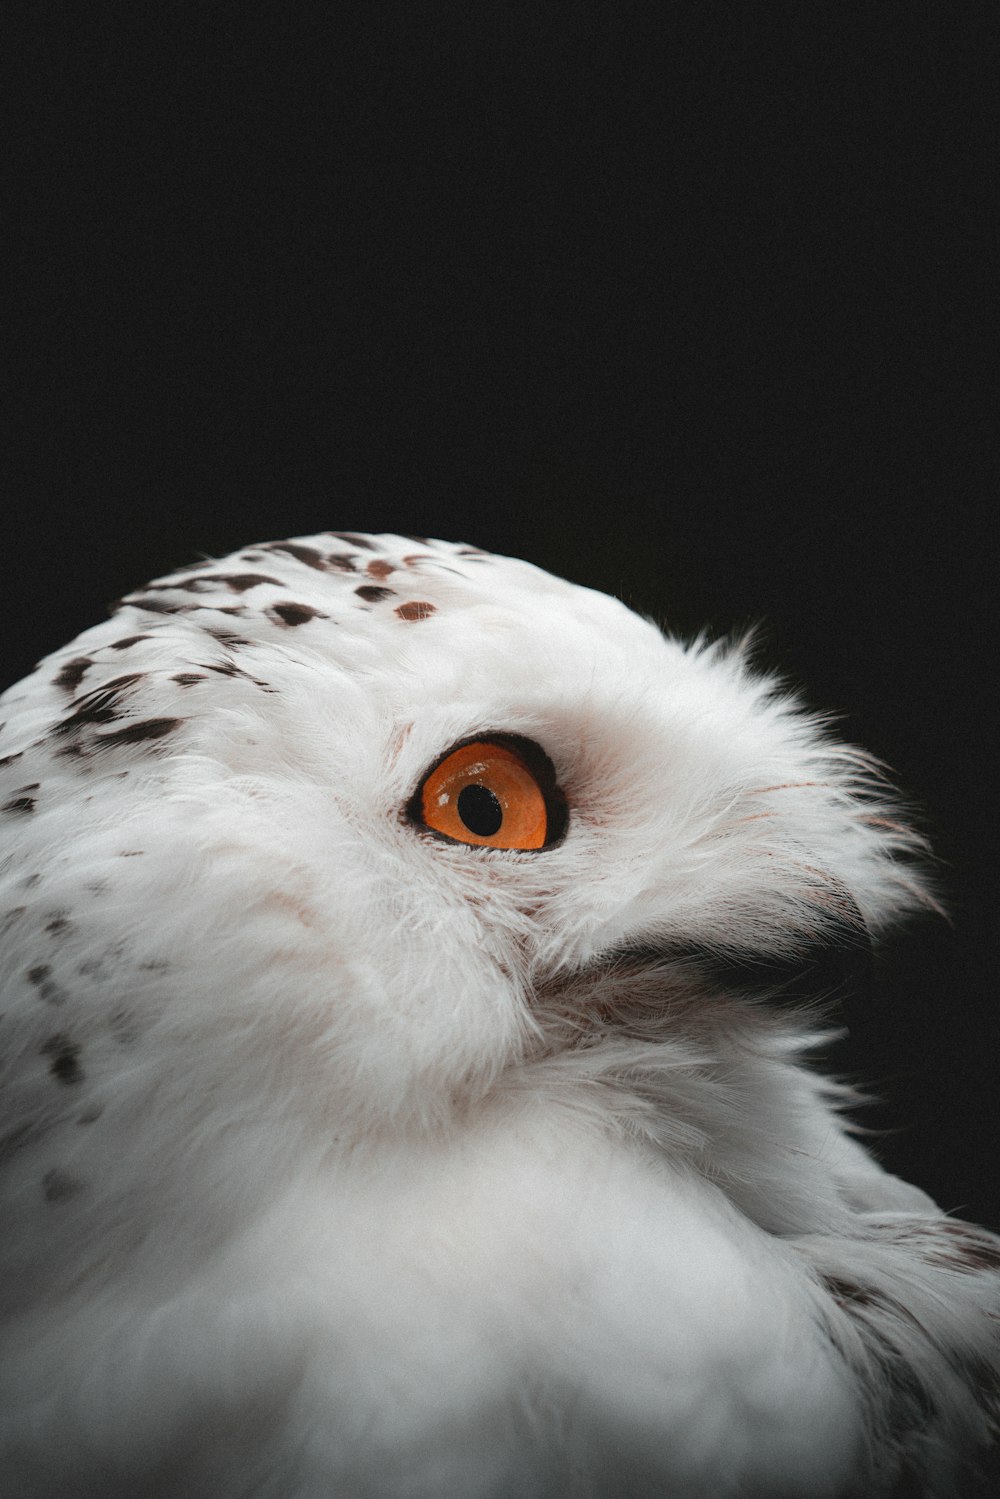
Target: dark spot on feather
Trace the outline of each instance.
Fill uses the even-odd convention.
[[[68,1173],[59,1169],[52,1169],[46,1173],[42,1180],[43,1192],[46,1200],[53,1202],[66,1200],[78,1194],[83,1188],[83,1184]]]
[[[224,582],[231,591],[241,593],[256,587],[265,585],[282,586],[279,580],[263,574],[247,573],[246,574],[214,575],[209,581],[217,581]]]
[[[170,679],[185,687],[206,679],[203,673],[177,673]]]
[[[200,663],[206,671],[210,671],[228,677],[241,677],[251,682],[255,685],[269,691],[273,690],[268,684],[253,677],[249,673],[232,662],[223,662],[219,663]]]
[[[176,591],[190,591],[190,587],[196,580],[180,578],[164,582],[156,583],[148,583],[131,595],[127,596],[127,602],[136,599],[145,599],[151,594]]]
[[[23,752],[19,751],[10,754],[0,759],[0,769],[4,768],[14,763],[22,757]]]
[[[949,1265],[962,1271],[988,1271],[1000,1269],[1000,1243],[970,1225],[966,1225],[953,1221],[933,1223],[930,1232],[922,1236],[929,1247],[922,1251],[925,1258]]]
[[[423,546],[429,546],[431,543],[430,537],[414,535],[410,533],[400,533],[404,538]]]
[[[188,615],[195,612],[204,611],[234,616],[240,616],[246,612],[244,606],[223,606],[215,604],[203,604],[171,602],[142,595],[144,596],[119,601],[117,607],[122,607],[127,604],[147,612],[171,616],[183,614]]]
[[[47,1003],[57,1006],[62,1005],[65,1001],[66,996],[57,984],[50,978],[51,968],[49,964],[41,964],[32,967],[26,971],[26,976],[30,984],[38,990],[41,998]]]
[[[144,592],[167,592],[175,590],[197,593],[206,593],[214,591],[220,585],[224,585],[232,591],[240,593],[257,586],[265,584],[281,586],[277,580],[266,575],[253,573],[237,574],[217,573],[183,578],[171,582],[148,585]]]
[[[383,579],[392,573],[396,570],[395,566],[391,563],[382,559],[372,559],[367,565],[365,570],[368,575],[375,578]]]
[[[412,567],[425,560],[435,560],[431,553],[423,553],[419,554],[411,554],[406,556],[402,559],[404,564],[408,567]]]
[[[957,1262],[962,1268],[976,1271],[981,1270],[1000,1270],[1000,1250],[996,1245],[981,1239],[966,1239],[957,1250]]]
[[[426,618],[435,612],[436,608],[434,604],[423,601],[411,601],[396,607],[395,612],[398,617],[406,621],[418,621]]]
[[[355,573],[357,570],[354,558],[348,554],[329,553],[325,560],[328,569],[347,573]]]
[[[27,889],[33,887],[39,883],[41,879],[41,872],[32,872],[23,879],[22,883],[23,887]]]
[[[7,911],[4,916],[0,925],[0,930],[5,932],[25,913],[26,907],[22,906],[18,906]]]
[[[109,613],[113,614],[126,607],[133,607],[146,612],[151,612],[166,615],[173,615],[186,611],[189,606],[182,604],[175,604],[142,595],[115,600],[108,605]]]
[[[61,736],[80,726],[110,722],[119,716],[119,710],[128,689],[143,678],[144,673],[132,673],[118,677],[74,701],[71,705],[73,712],[65,719],[53,726],[52,733]]]
[[[377,602],[395,595],[395,590],[389,588],[370,585],[364,585],[353,590],[357,596],[368,602]]]
[[[124,850],[119,852],[118,857],[123,857],[121,858],[143,856],[146,852],[143,850]]]
[[[1000,1411],[1000,1374],[993,1362],[972,1352],[968,1352],[956,1356],[956,1364],[973,1394],[982,1407],[995,1418]]]
[[[18,814],[31,814],[35,809],[35,798],[30,796],[22,796],[13,798],[0,806],[0,811]]]
[[[53,681],[53,685],[63,688],[71,692],[75,692],[88,668],[93,664],[92,659],[85,656],[79,656],[65,663]]]
[[[54,914],[50,921],[46,925],[45,930],[49,933],[55,935],[71,928],[72,924],[67,915],[62,913]]]
[[[318,550],[293,543],[272,543],[267,546],[266,550],[286,554],[308,567],[321,571],[325,570],[325,560]]]
[[[928,1263],[955,1269],[963,1273],[1000,1270],[1000,1240],[974,1225],[951,1219],[933,1219],[879,1225],[882,1233],[894,1242],[906,1245]]]
[[[873,1305],[874,1298],[870,1290],[842,1277],[822,1276],[824,1283],[838,1305],[846,1309],[851,1306],[866,1307]]]
[[[128,1010],[122,1009],[111,1014],[109,1021],[109,1028],[116,1043],[121,1046],[126,1047],[133,1045],[139,1037],[139,1030],[135,1015]]]
[[[251,641],[224,630],[207,628],[206,632],[221,644],[234,649],[251,645]]]
[[[287,626],[299,626],[315,618],[327,618],[319,610],[307,605],[289,601],[285,601],[274,605],[265,611],[270,617]]]
[[[161,718],[141,721],[130,724],[120,729],[99,735],[96,742],[101,746],[120,746],[160,739],[172,732],[185,721],[180,718]]]
[[[61,1084],[72,1085],[80,1083],[84,1076],[78,1060],[81,1047],[60,1033],[48,1039],[40,1048],[41,1055],[51,1058],[49,1071]]]
[[[370,551],[378,551],[378,546],[368,538],[362,535],[355,533],[332,532],[328,533],[340,540],[344,541],[359,548]]]
[[[0,1137],[0,1163],[46,1134],[49,1126],[37,1120],[28,1120],[22,1122]]]
[[[219,663],[205,663],[205,669],[221,675],[232,677],[237,676],[246,676],[246,673],[234,663],[226,661]]]
[[[136,634],[122,639],[111,644],[110,648],[117,651],[128,648],[151,637],[145,634]]]

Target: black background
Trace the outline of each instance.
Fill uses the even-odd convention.
[[[6,350],[14,433],[5,446],[4,682],[95,620],[128,587],[202,554],[320,529],[397,530],[471,541],[615,593],[681,633],[764,622],[764,656],[894,768],[933,837],[953,919],[917,924],[883,953],[878,998],[835,1060],[887,1099],[868,1113],[884,1159],[954,1210],[1000,1225],[994,1078],[1000,1034],[988,938],[994,908],[992,571],[987,540],[996,491],[996,61],[992,8],[704,4],[571,11],[527,4],[325,7],[149,6],[9,7],[5,48],[19,85],[6,147],[12,326]]]

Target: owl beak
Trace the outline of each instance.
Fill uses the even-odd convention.
[[[618,945],[600,955],[598,963],[633,982],[644,977],[651,981],[683,973],[721,993],[738,994],[780,1010],[820,1012],[826,1020],[850,1029],[869,1010],[873,987],[873,954],[870,934],[853,900],[848,910],[829,923],[809,943],[786,955],[764,952],[726,953],[695,944],[633,942]]]

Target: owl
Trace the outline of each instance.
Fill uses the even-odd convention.
[[[391,535],[320,533],[201,562],[146,585],[8,692],[0,708],[2,1071],[0,1131],[0,1486],[14,1499],[582,1499],[957,1495],[995,1437],[1000,1383],[1000,1239],[942,1213],[924,1193],[885,1172],[851,1129],[851,1094],[814,1066],[841,993],[889,925],[934,901],[922,847],[876,767],[751,664],[746,643],[676,640],[614,599],[468,545]]]

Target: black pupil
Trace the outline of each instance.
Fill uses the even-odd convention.
[[[457,810],[462,821],[471,832],[482,837],[492,836],[499,831],[503,818],[503,810],[497,797],[490,789],[476,782],[465,787],[460,793],[457,800]]]

